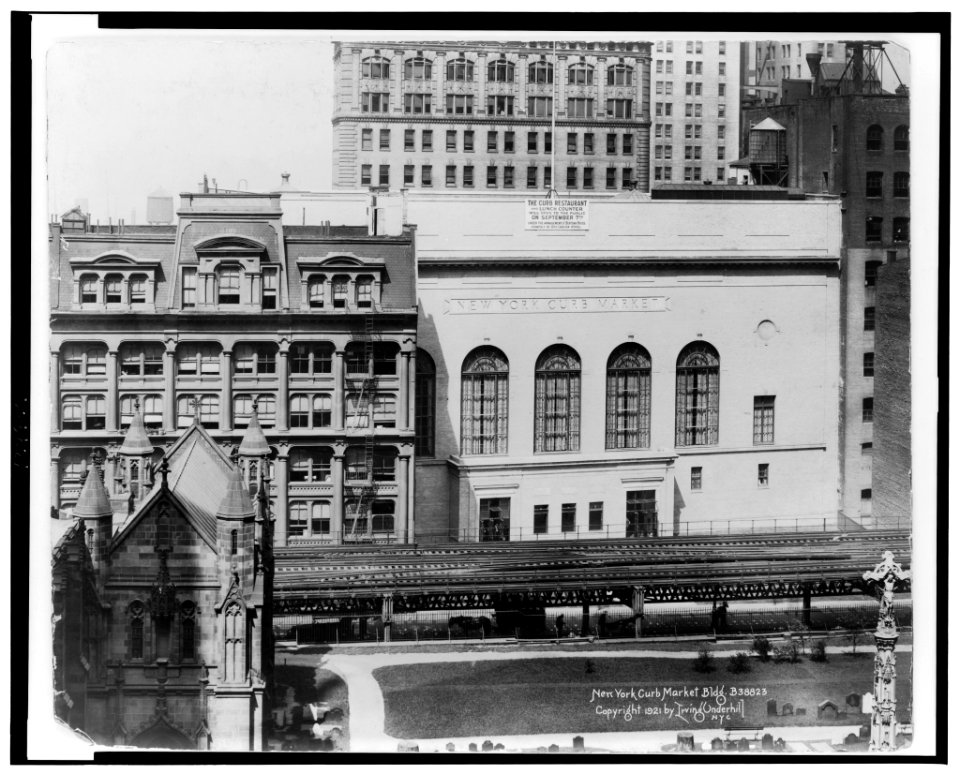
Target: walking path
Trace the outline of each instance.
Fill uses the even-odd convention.
[[[382,652],[366,655],[327,654],[316,664],[317,655],[285,653],[287,660],[296,663],[309,663],[333,672],[342,678],[347,686],[349,706],[349,731],[352,750],[368,752],[396,752],[400,740],[385,733],[386,712],[382,691],[372,672],[380,667],[430,663],[539,659],[629,658],[690,659],[694,654],[689,651],[615,651],[605,650],[547,651],[539,650],[535,652],[500,652],[494,651],[466,652],[400,653]],[[676,730],[666,731],[589,733],[589,747],[621,751],[658,751],[662,745],[676,743]],[[859,729],[859,724],[855,726],[827,726],[777,727],[772,733],[788,741],[811,740],[841,741],[846,735]],[[552,744],[570,747],[573,734],[564,733],[491,738],[494,743],[503,743],[507,749],[531,749]],[[447,741],[453,741],[458,750],[465,750],[469,742],[483,743],[484,737],[458,739],[434,739],[410,740],[422,750],[442,749]],[[705,729],[700,732],[706,742],[724,732],[719,729]],[[849,652],[844,646],[827,646],[829,655]],[[913,649],[908,643],[898,647],[898,652],[909,652]]]

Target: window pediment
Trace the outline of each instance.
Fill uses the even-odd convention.
[[[357,267],[374,270],[385,267],[383,259],[363,258],[353,253],[327,253],[327,255],[311,257],[297,257],[297,265],[302,268],[321,268],[328,269],[340,267],[346,268]]]
[[[101,269],[111,266],[123,266],[158,267],[161,261],[141,258],[123,250],[110,250],[91,257],[75,257],[69,259],[70,265],[75,267],[88,266],[96,266]]]
[[[204,253],[224,254],[265,253],[267,248],[263,242],[247,236],[238,234],[222,234],[215,237],[204,239],[192,245],[197,254]]]

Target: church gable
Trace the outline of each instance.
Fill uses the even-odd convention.
[[[160,491],[153,502],[146,505],[136,519],[127,526],[114,543],[112,551],[112,567],[114,576],[153,578],[157,572],[160,550],[166,550],[168,571],[175,584],[181,585],[195,581],[209,581],[217,577],[217,554],[200,533],[173,497]]]

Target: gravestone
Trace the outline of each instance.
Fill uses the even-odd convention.
[[[741,737],[741,738],[737,743],[737,750],[742,752],[743,751],[749,751],[750,747],[749,741],[745,737]]]
[[[548,752],[551,753],[559,753],[560,749],[558,745],[556,744],[551,744],[548,748]]]
[[[724,742],[720,737],[716,737],[711,740],[711,750],[716,751],[724,749]]]
[[[694,747],[694,736],[692,732],[678,732],[677,737],[677,749],[684,752],[689,751],[693,751]]]
[[[774,740],[771,734],[767,733],[762,736],[761,743],[761,749],[764,751],[772,751],[774,748]]]
[[[852,709],[859,710],[861,706],[861,695],[857,693],[850,693],[846,698],[846,705]]]
[[[832,720],[838,718],[839,710],[836,704],[829,700],[824,700],[818,707],[817,715],[818,719]]]
[[[774,743],[775,751],[783,751],[786,749],[786,745],[785,741],[781,738],[777,738]]]
[[[470,752],[477,752],[477,747],[476,743],[470,743],[468,748]]]
[[[505,746],[501,743],[497,743],[494,748],[495,751],[505,750]]]
[[[782,708],[782,715],[794,715],[794,706],[790,703],[785,703]]]
[[[845,745],[856,745],[860,740],[858,734],[850,733],[845,737],[844,742]]]
[[[482,744],[481,748],[483,752],[488,752],[493,750],[494,744],[489,740],[485,740]]]
[[[777,702],[774,698],[767,701],[767,716],[777,716]]]
[[[584,738],[581,736],[575,736],[573,739],[573,747],[574,751],[582,752],[584,749]]]
[[[446,745],[446,750],[449,752],[454,752],[456,748],[455,747],[454,743],[450,742],[449,741]]]
[[[398,752],[419,752],[419,748],[418,745],[407,742],[400,742],[398,745]]]

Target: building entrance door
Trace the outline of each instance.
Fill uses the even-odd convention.
[[[509,541],[510,537],[510,498],[486,498],[480,500],[480,513],[479,538],[480,542]]]
[[[638,490],[626,492],[626,537],[631,538],[657,536],[657,523],[656,490]]]

